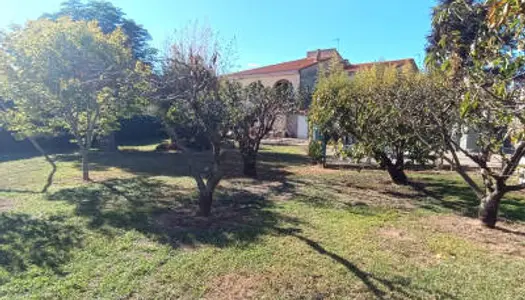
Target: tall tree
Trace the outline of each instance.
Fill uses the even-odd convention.
[[[151,37],[147,30],[141,25],[137,24],[133,19],[127,18],[125,13],[119,8],[115,6],[109,1],[93,0],[83,1],[85,0],[69,0],[61,3],[59,12],[45,14],[41,17],[53,20],[63,17],[69,17],[76,21],[97,21],[104,34],[110,33],[120,27],[122,31],[127,37],[126,45],[132,49],[133,57],[138,60],[151,66],[154,64],[157,54],[157,50],[149,45]],[[104,136],[98,138],[101,147],[104,151],[113,152],[118,150],[118,146],[116,140],[115,132],[109,132]]]
[[[507,192],[523,189],[525,185],[513,184],[511,179],[525,153],[525,117],[523,107],[522,87],[518,81],[525,75],[525,59],[523,52],[525,41],[523,1],[482,1],[448,0],[443,2],[435,8],[435,16],[433,20],[430,44],[435,44],[428,49],[427,65],[431,73],[444,73],[442,82],[418,102],[422,105],[419,116],[424,116],[414,128],[420,131],[421,141],[425,141],[429,135],[427,131],[438,132],[441,139],[441,147],[450,154],[449,161],[469,185],[480,200],[479,217],[486,226],[495,227],[499,207],[501,200]],[[466,172],[456,154],[458,152],[470,158],[480,169],[481,185]],[[477,152],[462,146],[455,137],[464,133],[475,133]],[[499,168],[492,168],[488,165],[492,157],[498,157],[502,160]],[[512,148],[504,147],[508,141],[514,142]],[[475,38],[458,39],[457,36],[468,36]],[[450,22],[456,24],[453,31],[449,26]]]
[[[149,68],[133,59],[131,49],[126,46],[126,35],[119,29],[105,35],[95,22],[73,21],[68,18],[62,18],[56,21],[42,20],[28,22],[26,26],[6,34],[2,38],[0,44],[0,71],[6,75],[6,98],[11,100],[14,104],[10,114],[14,119],[23,120],[20,124],[50,130],[65,128],[73,134],[82,154],[83,180],[89,180],[89,171],[88,156],[94,136],[116,128],[118,117],[138,109],[144,100],[140,97],[140,91],[147,88],[142,79],[149,72]]]
[[[298,100],[294,96],[290,86],[280,85],[273,88],[266,87],[259,81],[250,84],[243,88],[239,83],[233,82],[226,82],[223,91],[225,97],[231,110],[232,128],[234,139],[238,142],[240,151],[243,158],[244,167],[243,171],[246,176],[257,177],[256,162],[261,141],[272,129],[275,122],[280,115],[287,115],[293,112],[297,107]]]
[[[229,107],[221,94],[221,81],[219,77],[220,71],[228,59],[228,52],[223,52],[215,33],[209,28],[196,25],[189,27],[179,33],[162,62],[162,73],[157,76],[157,94],[156,98],[159,115],[164,122],[168,132],[177,143],[180,148],[188,155],[188,162],[191,175],[195,180],[199,191],[199,215],[206,217],[210,215],[215,190],[223,176],[222,163],[222,143],[228,131],[231,127]],[[175,128],[180,125],[191,128],[204,134],[212,148],[211,165],[201,169],[194,163],[194,154],[192,149],[184,144],[185,140],[178,138]]]
[[[123,33],[128,37],[126,41],[127,45],[132,48],[133,57],[145,63],[152,64],[158,51],[149,45],[151,37],[147,30],[141,25],[137,24],[133,19],[127,18],[125,13],[120,8],[116,7],[109,1],[103,1],[91,0],[87,1],[79,0],[69,0],[61,3],[59,12],[43,14],[42,18],[57,20],[62,17],[69,17],[75,21],[97,21],[104,34],[108,34],[120,27]]]

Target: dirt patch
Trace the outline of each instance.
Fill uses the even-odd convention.
[[[294,167],[289,168],[289,171],[293,173],[295,175],[315,175],[334,174],[339,173],[342,171],[336,169],[332,169],[324,168],[320,165],[308,165],[310,166]]]
[[[369,188],[353,182],[340,181],[327,182],[311,180],[304,185],[311,194],[317,194],[322,191],[321,197],[327,199],[333,203],[340,202],[344,207],[353,206],[365,206],[381,208],[396,209],[406,211],[411,210],[417,207],[413,200],[414,196],[412,196],[406,187],[399,187],[388,184],[383,185],[382,190]]]
[[[423,241],[405,230],[393,227],[382,227],[376,232],[379,239],[380,248],[385,251],[395,254],[403,262],[409,261],[414,262],[420,265],[428,266],[436,264],[439,262],[440,257],[435,255],[428,249]]]
[[[288,190],[291,183],[284,181],[285,182],[277,181],[258,181],[242,179],[240,180],[223,181],[220,186],[229,188],[236,189],[241,192],[246,192],[264,198],[278,201],[282,201],[291,199],[294,195],[294,193]],[[300,185],[294,182],[293,185]]]
[[[264,277],[259,275],[233,274],[227,274],[213,279],[211,283],[208,287],[204,299],[227,299],[231,300],[242,299],[254,299],[258,288],[264,281]]]
[[[0,212],[6,212],[10,210],[14,207],[14,201],[13,201],[9,199],[4,198],[0,198]]]
[[[378,234],[386,238],[399,240],[400,241],[413,241],[416,240],[405,231],[400,229],[389,227],[382,227],[378,232]]]
[[[433,231],[454,234],[480,245],[484,248],[504,254],[525,258],[525,224],[510,223],[504,222],[499,222],[496,229],[490,229],[481,225],[479,220],[471,218],[453,215],[447,216],[433,216],[425,218],[423,226]]]

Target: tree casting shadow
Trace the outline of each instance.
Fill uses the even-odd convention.
[[[308,238],[300,234],[301,230],[293,228],[276,228],[276,232],[280,234],[294,237],[303,242],[321,255],[327,256],[334,261],[342,265],[352,274],[359,278],[366,286],[369,291],[378,299],[402,299],[421,298],[422,293],[429,297],[438,295],[438,298],[454,299],[457,298],[448,293],[417,287],[412,284],[409,278],[397,276],[393,279],[388,279],[382,278],[369,272],[364,271],[348,260],[341,256],[322,247],[319,243]]]
[[[464,183],[449,179],[433,177],[423,177],[420,182],[413,183],[412,186],[422,196],[426,197],[426,203],[422,206],[429,209],[444,208],[452,210],[459,213],[464,216],[471,217],[477,217],[479,201],[470,188]],[[511,221],[525,221],[525,201],[514,193],[507,193],[501,203],[499,214],[500,218]]]
[[[142,151],[131,150],[125,150],[114,153],[105,153],[93,151],[90,155],[90,169],[96,171],[104,171],[114,167],[142,176],[171,176],[175,177],[186,176],[190,176],[188,161],[191,157],[195,165],[193,169],[200,170],[210,166],[211,155],[207,152],[198,152],[191,154],[172,152]],[[264,151],[259,154],[257,163],[258,175],[258,179],[263,180],[280,180],[291,174],[284,169],[285,167],[308,164],[310,159],[303,155],[283,153],[269,152]],[[222,167],[225,173],[225,178],[240,178],[245,177],[242,173],[242,158],[237,150],[225,150]],[[57,157],[57,160],[62,161],[76,162],[79,169],[81,168],[80,159],[79,155],[62,155]]]
[[[166,184],[161,181],[140,177],[130,179],[115,179],[76,188],[61,190],[49,196],[49,200],[60,201],[67,201],[76,205],[76,214],[89,219],[89,227],[109,235],[118,234],[116,230],[121,229],[128,230],[132,229],[142,232],[154,240],[177,247],[193,247],[203,244],[210,244],[220,247],[225,247],[233,244],[238,245],[245,245],[255,241],[261,236],[272,231],[274,227],[282,223],[299,224],[298,220],[281,215],[270,209],[274,204],[263,197],[244,190],[230,189],[219,189],[212,208],[212,216],[208,218],[196,217],[197,207],[195,191]]]
[[[64,218],[55,216],[47,219],[38,219],[26,214],[10,213],[1,213],[0,218],[0,266],[10,273],[17,273],[26,271],[32,265],[49,268],[56,273],[61,274],[61,266],[69,260],[71,249],[81,246],[81,232],[74,226],[64,224]]]

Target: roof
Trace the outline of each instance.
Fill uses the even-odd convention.
[[[227,75],[230,76],[235,76],[254,75],[272,73],[290,71],[298,71],[307,67],[317,64],[319,61],[314,58],[305,58],[302,59],[271,65],[253,69],[238,72]]]
[[[366,63],[356,64],[350,64],[346,66],[345,65],[345,70],[349,72],[356,72],[365,69],[370,68],[377,65],[384,65],[389,66],[402,67],[406,65],[411,65],[415,66],[416,65],[413,59],[400,59],[402,60],[383,61]]]
[[[273,73],[292,71],[298,71],[303,69],[328,60],[335,55],[341,59],[342,59],[336,49],[319,49],[319,50],[307,52],[307,57],[305,58],[257,68],[242,71],[226,75],[234,77],[239,76],[259,75]],[[342,60],[346,71],[351,72],[357,72],[357,71],[369,68],[375,65],[383,65],[399,67],[410,65],[416,66],[414,60],[409,58],[409,59],[394,60],[356,64],[351,64],[346,60]]]

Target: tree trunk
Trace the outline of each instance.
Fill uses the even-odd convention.
[[[392,164],[387,166],[387,170],[393,182],[398,185],[407,185],[409,182],[408,178],[405,173],[403,168],[399,167],[395,165]]]
[[[500,202],[505,192],[499,191],[494,191],[483,198],[480,205],[479,210],[479,218],[484,225],[490,228],[495,228],[497,220],[498,213]]]
[[[88,150],[83,150],[81,151],[82,159],[82,170],[83,180],[85,181],[89,181],[89,165],[88,154]]]
[[[213,192],[205,191],[199,191],[199,210],[198,215],[200,216],[207,217],[209,216],[211,212],[211,208],[213,200]]]
[[[404,158],[399,156],[395,164],[392,161],[385,153],[376,153],[376,159],[379,163],[381,167],[386,169],[390,176],[394,184],[399,185],[408,185],[409,181],[404,171]]]
[[[256,158],[257,154],[255,153],[250,153],[246,154],[243,154],[243,171],[244,175],[253,178],[257,178],[256,162]]]

